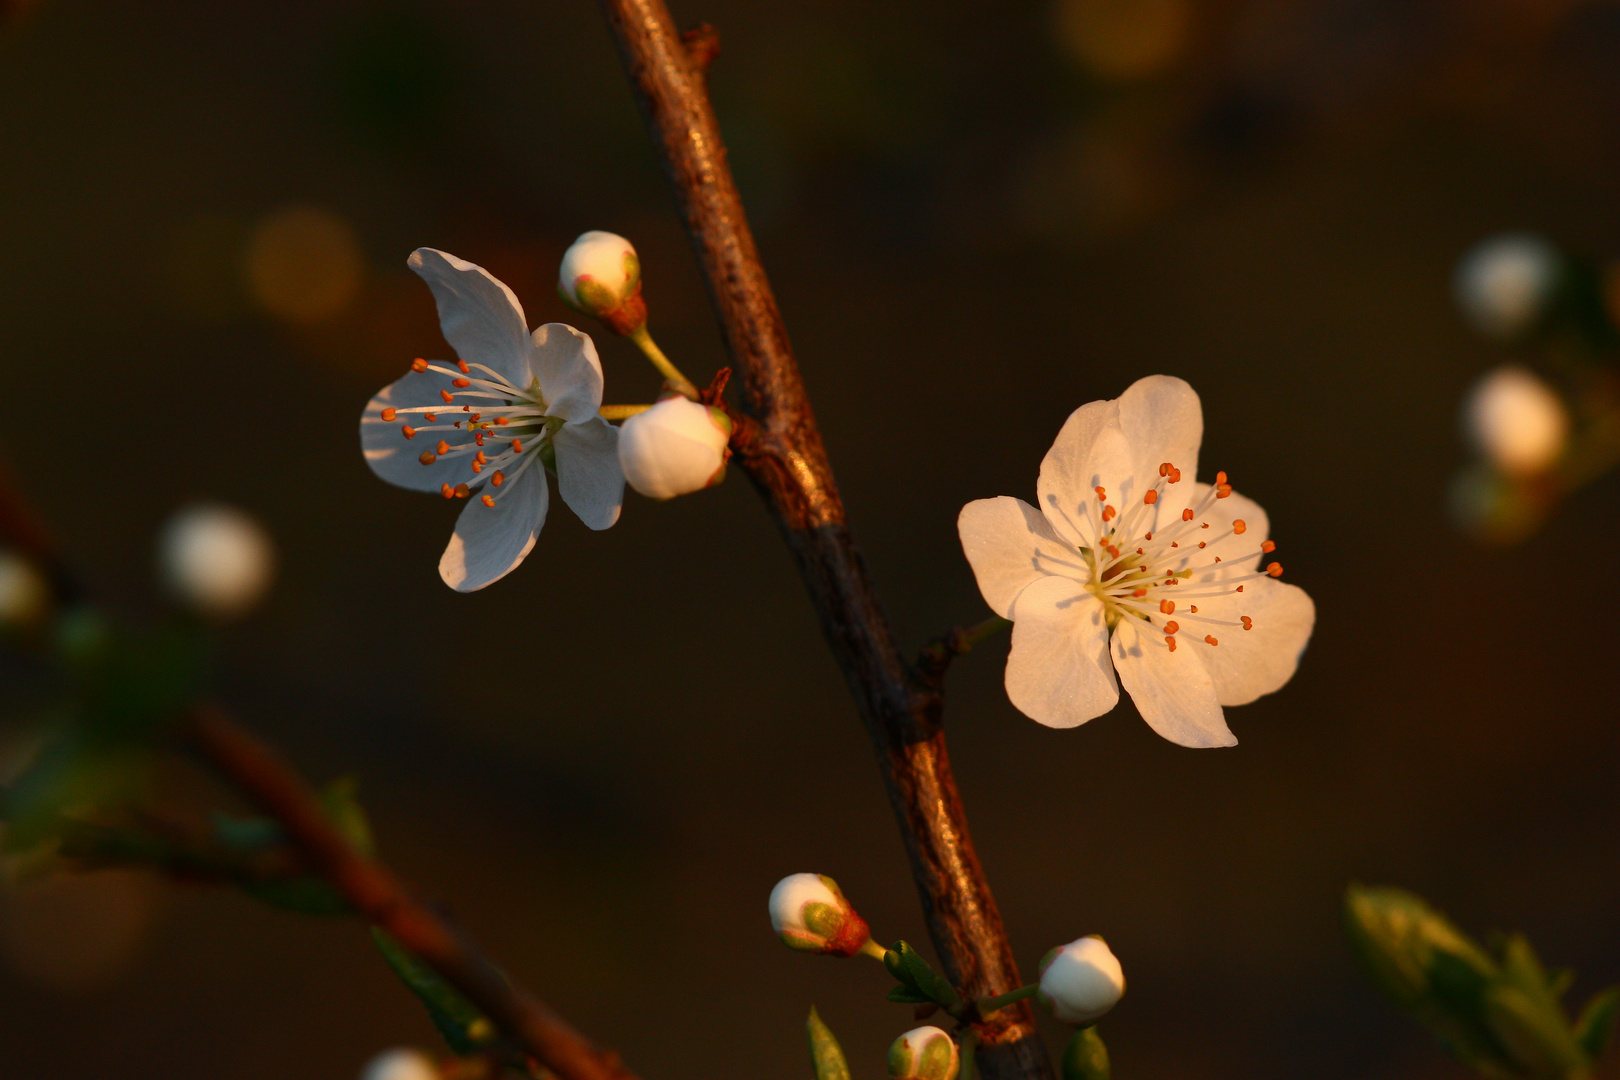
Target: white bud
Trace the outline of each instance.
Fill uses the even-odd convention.
[[[1459,263],[1454,280],[1455,297],[1466,318],[1481,334],[1500,339],[1513,339],[1530,330],[1544,316],[1557,288],[1562,268],[1561,254],[1544,238],[1526,233],[1509,233],[1489,238],[1474,246]]]
[[[189,507],[172,516],[161,531],[158,550],[160,575],[169,592],[182,603],[204,615],[225,618],[245,613],[264,595],[271,581],[275,562],[272,540],[255,519],[234,508],[206,504]]]
[[[892,1080],[956,1080],[960,1067],[960,1053],[956,1043],[947,1032],[935,1026],[922,1026],[903,1033],[891,1046],[888,1056],[888,1072]]]
[[[723,479],[728,445],[733,425],[723,410],[676,396],[665,398],[646,411],[627,418],[621,425],[618,446],[619,460],[627,482],[642,495],[657,499],[666,499],[712,486]]]
[[[623,237],[609,232],[594,230],[580,235],[564,254],[559,271],[559,295],[571,308],[598,317],[605,317],[618,311],[634,298],[639,298],[640,274],[639,259],[632,244]],[[646,320],[644,305],[639,312],[640,321]],[[614,326],[622,334],[630,331]]]
[[[43,575],[32,561],[10,551],[0,551],[0,627],[19,627],[35,622],[45,611],[49,603],[50,589]]]
[[[1118,1002],[1125,989],[1125,981],[1120,963],[1100,936],[1088,935],[1052,951],[1042,960],[1037,1001],[1059,1021],[1075,1025],[1088,1024],[1102,1017]]]
[[[797,873],[784,878],[774,887],[770,896],[769,908],[772,925],[782,942],[795,950],[852,957],[870,938],[868,926],[849,903],[831,878],[809,873]]]
[[[1464,403],[1463,417],[1466,434],[1482,453],[1502,471],[1514,474],[1533,474],[1551,467],[1565,451],[1569,428],[1569,415],[1561,398],[1552,388],[1526,369],[1506,365],[1490,372],[1475,384]]]
[[[380,1053],[369,1061],[362,1071],[361,1080],[441,1080],[442,1075],[435,1062],[422,1052],[409,1048],[395,1048]]]

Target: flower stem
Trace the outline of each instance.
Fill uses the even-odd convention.
[[[1033,996],[1038,989],[1039,983],[1031,983],[998,996],[982,998],[976,1004],[980,1016],[987,1016],[1017,1001]]]
[[[633,404],[631,405],[602,405],[599,409],[599,413],[605,420],[622,420],[646,411],[653,407],[649,404]]]
[[[699,396],[696,386],[674,365],[653,340],[644,324],[626,336],[640,348],[643,353],[673,386],[675,390],[691,400],[697,400]]]
[[[869,938],[862,946],[860,952],[864,955],[869,956],[883,963],[888,950]]]
[[[992,616],[981,622],[958,632],[956,640],[956,651],[964,653],[1012,626],[1012,622],[999,616]]]

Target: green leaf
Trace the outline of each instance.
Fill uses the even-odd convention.
[[[919,1004],[932,1003],[932,999],[908,986],[902,985],[889,989],[887,999],[892,1002],[906,1004]]]
[[[1612,1032],[1615,1018],[1620,1009],[1620,985],[1600,992],[1588,1001],[1574,1027],[1575,1038],[1594,1062],[1602,1058]]]
[[[840,1046],[833,1034],[813,1006],[807,1018],[807,1030],[810,1054],[815,1080],[850,1080],[850,1072]]]
[[[1486,1014],[1492,1029],[1520,1069],[1529,1075],[1550,1080],[1558,1080],[1585,1069],[1588,1063],[1584,1053],[1576,1042],[1561,1012],[1551,1011],[1532,994],[1517,986],[1503,981],[1491,987],[1485,998]]]
[[[1095,1026],[1077,1029],[1066,1046],[1061,1059],[1061,1071],[1063,1080],[1109,1080],[1111,1072],[1107,1050]]]
[[[459,1055],[471,1054],[494,1036],[494,1028],[491,1022],[457,990],[391,936],[379,929],[373,927],[372,936],[387,962],[402,981],[425,1005],[432,1020],[453,1051]]]
[[[934,1002],[948,1011],[954,1011],[962,1005],[962,998],[949,981],[935,971],[909,944],[902,940],[889,949],[884,958],[885,966],[900,983],[921,995],[924,1000]]]

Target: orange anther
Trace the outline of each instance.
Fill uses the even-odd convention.
[[[1234,534],[1240,535],[1244,533],[1247,527],[1245,521],[1241,519],[1235,519],[1232,524]]]
[[[470,419],[475,422],[479,420],[482,414],[478,413],[474,413]]]
[[[1261,551],[1264,553],[1271,553],[1276,549],[1276,545],[1273,541],[1267,540],[1261,544]]]
[[[470,384],[470,380],[466,378],[457,378],[452,380],[451,385],[459,389],[468,387]]]
[[[504,417],[497,417],[494,422],[497,426],[505,426],[509,424],[508,418]]]
[[[441,455],[446,453],[449,451],[450,447],[447,441],[441,440],[437,445],[436,452]]]
[[[1228,482],[1228,474],[1224,471],[1218,471],[1215,480],[1215,485],[1218,486],[1226,485]]]
[[[479,432],[474,435],[474,441],[477,446],[483,446],[485,437],[483,433]]]
[[[1252,629],[1252,618],[1247,616],[1239,616],[1244,630]]]
[[[1190,612],[1194,614],[1198,613],[1198,609],[1196,605],[1192,605],[1190,608]]]
[[[1166,642],[1170,652],[1174,652],[1177,646],[1176,641],[1173,637],[1166,636]]]
[[[504,483],[505,478],[503,471],[497,470],[493,475],[491,481],[492,485],[498,487]]]
[[[1272,562],[1266,568],[1266,573],[1275,578],[1281,576],[1283,572],[1283,568],[1281,564],[1277,562]]]
[[[1174,612],[1175,608],[1175,602],[1167,599],[1162,601],[1160,605],[1160,611],[1165,614],[1170,614]]]
[[[1151,505],[1157,502],[1158,498],[1158,494],[1156,490],[1150,490],[1145,493],[1143,501],[1145,505]]]
[[[1163,628],[1167,634],[1174,634],[1178,632],[1180,628],[1178,623],[1175,621],[1168,621]]]
[[[1136,598],[1141,598],[1146,596],[1148,591],[1146,588],[1139,588],[1134,590],[1131,595]]]
[[[457,365],[460,371],[464,374],[468,374],[470,370],[468,365],[464,359],[457,359]]]
[[[1110,557],[1115,559],[1119,558],[1120,553],[1118,547],[1113,545],[1106,545],[1105,550],[1109,553]]]
[[[1214,561],[1217,563],[1222,562],[1221,557],[1217,556]]]
[[[1191,509],[1187,507],[1182,514],[1182,519],[1185,523],[1193,520],[1195,515]]]
[[[447,483],[441,484],[441,494],[444,498],[449,499],[454,497],[455,493],[454,489]]]
[[[427,361],[423,358],[416,358],[412,361],[411,368],[412,372],[422,373],[427,371],[428,367]]]
[[[453,403],[453,396],[450,392],[441,389],[440,395],[445,404],[449,404]]]
[[[1202,541],[1198,543],[1198,546],[1201,550],[1207,546],[1207,542],[1202,542]]]
[[[468,498],[470,491],[468,485],[463,483],[456,486],[453,490],[453,494],[459,498]]]
[[[493,508],[495,505],[495,501],[493,497],[486,494],[481,497],[482,503],[487,507]]]
[[[1230,485],[1224,483],[1217,486],[1216,491],[1216,499],[1222,499],[1229,497],[1232,493],[1232,489]]]
[[[514,438],[511,445],[513,451],[519,453],[523,451],[521,440]]]
[[[398,414],[395,408],[389,407],[381,410],[381,419],[385,422],[393,422]]]
[[[1168,479],[1171,484],[1178,483],[1181,478],[1181,472],[1178,468],[1172,467]]]
[[[1171,545],[1172,548],[1177,548],[1179,547],[1179,543],[1177,542],[1172,542]]]
[[[1105,488],[1101,486],[1096,486],[1094,491],[1099,501],[1103,501],[1106,500],[1106,493]]]
[[[430,451],[424,451],[419,457],[420,463],[425,466],[434,464],[437,459],[437,455]]]
[[[1105,505],[1101,515],[1104,522],[1110,521],[1116,516],[1117,512],[1111,505]]]
[[[1203,639],[1206,643],[1212,646],[1215,646],[1219,644],[1218,640],[1212,635],[1208,635]]]
[[[476,460],[471,462],[471,470],[476,473],[481,473],[484,465]]]
[[[1149,541],[1153,540],[1153,533],[1148,531],[1145,535],[1145,539]]]
[[[1172,468],[1171,463],[1165,462],[1160,464],[1158,471],[1158,475],[1161,477],[1168,477]]]
[[[1239,585],[1236,589],[1237,592],[1244,592],[1244,585]]]
[[[415,437],[417,430],[409,425],[405,425],[401,427],[402,433],[406,439],[411,439]]]
[[[487,458],[485,454],[481,449],[475,455],[475,460],[481,464],[487,463]]]
[[[471,407],[465,404],[462,408],[462,412],[471,412]]]
[[[436,414],[427,411],[424,415],[424,419],[431,423],[436,422],[437,418]]]

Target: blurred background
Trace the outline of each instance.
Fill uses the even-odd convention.
[[[903,638],[912,644],[987,614],[954,535],[957,510],[974,497],[1033,494],[1039,460],[1070,410],[1157,371],[1186,377],[1206,404],[1204,462],[1268,509],[1290,579],[1315,596],[1320,622],[1296,679],[1279,694],[1227,713],[1240,747],[1191,752],[1156,738],[1128,705],[1075,731],[1049,731],[1015,713],[1001,689],[1004,637],[953,669],[946,723],[976,839],[1026,974],[1049,946],[1101,931],[1125,964],[1131,991],[1103,1027],[1122,1078],[1454,1078],[1465,1074],[1374,993],[1343,942],[1339,900],[1349,880],[1410,886],[1472,930],[1523,929],[1552,964],[1577,968],[1576,999],[1620,978],[1616,583],[1603,545],[1620,527],[1620,481],[1589,484],[1520,547],[1484,545],[1450,520],[1447,488],[1471,459],[1457,420],[1467,387],[1499,363],[1539,359],[1473,333],[1451,299],[1453,268],[1481,237],[1526,228],[1600,263],[1620,253],[1620,5],[1576,0],[1043,0],[1019,3],[678,0],[677,21],[717,25],[724,49],[710,76],[723,130],[859,536]],[[620,525],[596,535],[559,508],[526,564],[487,592],[454,595],[435,573],[458,506],[385,486],[361,462],[355,428],[366,398],[420,355],[446,355],[429,292],[404,266],[413,247],[433,245],[484,265],[516,290],[532,323],[573,318],[554,296],[559,254],[584,229],[613,229],[637,244],[658,341],[700,383],[725,361],[701,284],[600,14],[589,0],[298,0],[272,5],[4,0],[0,26],[0,364],[14,398],[3,451],[99,598],[129,620],[162,616],[152,545],[163,520],[193,500],[226,501],[262,519],[281,553],[274,595],[220,638],[216,694],[320,780],[353,773],[387,859],[458,914],[515,973],[650,1080],[808,1075],[801,1023],[814,1003],[866,1078],[910,1017],[875,964],[804,958],[772,939],[764,901],[779,876],[806,869],[834,875],[883,940],[927,940],[901,848],[867,745],[789,559],[745,479],[664,505],[630,496]],[[13,1076],[350,1077],[384,1045],[438,1045],[429,1023],[355,923],[273,911],[237,893],[106,873],[6,888],[0,899],[0,1060]],[[648,400],[659,379],[625,342],[599,335],[611,401]],[[38,664],[7,654],[0,677],[18,716],[51,692]]]

